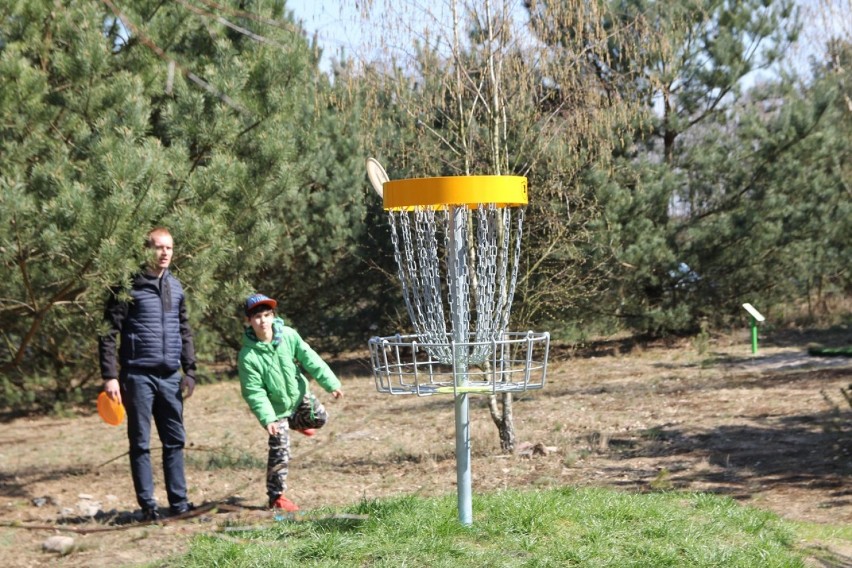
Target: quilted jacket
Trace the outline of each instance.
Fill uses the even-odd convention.
[[[130,293],[132,301],[127,302],[118,300],[118,290],[114,290],[106,303],[104,317],[109,326],[107,332],[99,338],[99,350],[101,374],[105,378],[117,378],[116,345],[119,335],[118,362],[124,371],[136,369],[163,372],[173,372],[183,368],[185,374],[194,377],[196,362],[193,338],[188,319],[183,289],[179,280],[166,270],[161,278],[143,272],[134,277]]]

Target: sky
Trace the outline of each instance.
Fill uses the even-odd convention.
[[[324,49],[322,65],[323,70],[329,71],[331,58],[340,58],[341,52],[362,60],[371,59],[370,53],[383,49],[389,49],[396,53],[409,52],[413,38],[427,34],[449,38],[452,19],[452,0],[287,0],[287,8],[292,11],[297,20],[301,20],[310,37],[316,34],[320,48]],[[508,0],[508,7],[516,13],[525,13],[522,7],[524,0]]]
[[[347,53],[357,53],[362,47],[361,19],[357,1],[341,2],[337,0],[287,0],[287,7],[293,11],[295,18],[302,21],[310,36],[316,34],[320,47],[324,49],[323,60],[323,69],[327,71],[330,64],[330,59],[342,49]]]
[[[323,71],[329,71],[332,59],[344,53],[350,56],[365,56],[382,42],[396,43],[399,49],[406,50],[414,34],[423,32],[419,30],[392,29],[400,20],[399,15],[407,12],[409,21],[418,21],[409,15],[429,11],[438,15],[434,17],[449,22],[449,0],[288,0],[287,5],[311,36],[316,33],[320,47],[324,50],[322,65]],[[849,36],[852,25],[852,0],[796,0],[804,15],[805,28],[802,39],[796,51],[797,59],[803,67],[807,66],[807,58],[821,48],[821,38],[825,36],[825,27],[831,27],[836,32]],[[365,7],[369,7],[373,17],[369,21],[364,17]],[[515,9],[521,10],[521,0],[511,2]],[[434,25],[423,18],[419,25],[425,28],[427,23]],[[390,19],[397,20],[395,24],[387,23]]]

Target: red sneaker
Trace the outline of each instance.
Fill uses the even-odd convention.
[[[298,432],[308,437],[313,437],[316,433],[316,429],[312,428],[305,428],[307,429],[295,430]]]
[[[273,509],[277,509],[282,510],[288,512],[294,512],[299,510],[298,506],[287,498],[282,494],[274,500],[270,500],[270,507]]]

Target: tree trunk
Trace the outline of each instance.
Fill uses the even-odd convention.
[[[498,407],[497,401],[497,397],[493,395],[489,397],[489,409],[491,417],[496,426],[497,426],[501,449],[505,453],[513,453],[515,449],[515,435],[512,404],[512,393],[508,392],[500,394],[501,398],[502,408]]]

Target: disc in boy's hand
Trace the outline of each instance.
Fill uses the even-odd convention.
[[[97,402],[98,415],[108,424],[114,426],[118,426],[125,419],[125,409],[123,405],[109,397],[105,391],[102,391],[98,397]]]

